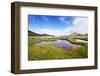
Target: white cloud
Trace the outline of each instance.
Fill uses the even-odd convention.
[[[48,21],[48,18],[45,16],[40,16],[44,19],[42,20]]]
[[[87,18],[83,17],[79,17],[75,18],[75,20],[73,22],[73,26],[70,27],[65,29],[65,30],[67,33],[68,34],[72,33],[73,32],[83,33],[82,34],[88,33],[88,18],[86,17]]]
[[[59,20],[62,22],[66,22],[66,19],[65,21],[66,17],[59,17]]]
[[[60,21],[66,25],[70,24],[72,20],[68,21],[67,18],[69,17],[59,17],[59,21]]]

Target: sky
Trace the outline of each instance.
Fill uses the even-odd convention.
[[[64,35],[68,35],[74,32],[75,32],[79,33],[84,34],[88,33],[88,17],[84,17],[74,16],[52,16],[38,15],[28,15],[28,30],[32,31],[36,33],[42,34],[46,34],[59,36]]]

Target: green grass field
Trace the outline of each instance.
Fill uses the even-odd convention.
[[[75,42],[76,41],[72,38],[73,39],[69,38],[69,39],[70,42],[76,44],[80,45],[81,46],[77,48],[72,50],[64,50],[64,49],[53,46],[54,45],[45,44],[38,46],[33,45],[33,44],[38,43],[42,41],[53,41],[58,40],[56,38],[52,39],[54,38],[44,38],[44,39],[33,37],[29,37],[28,40],[28,60],[46,60],[61,59],[72,59],[83,58],[87,58],[88,56],[88,48],[87,44]],[[68,41],[68,38],[66,38],[67,39]]]

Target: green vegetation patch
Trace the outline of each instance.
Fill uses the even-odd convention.
[[[53,59],[63,59],[64,58],[64,54],[65,54],[63,49],[54,47],[55,46],[49,45],[42,45],[40,46],[31,46],[29,49],[29,54],[28,52],[29,56],[28,54],[29,58],[28,56],[29,60],[40,60]]]
[[[45,41],[54,41],[58,39],[56,38],[45,38],[33,37],[29,37],[28,40],[28,60],[46,60],[61,59],[72,59],[83,58],[87,58],[88,56],[88,48],[87,43],[83,43],[79,42],[76,41],[74,36],[70,36],[68,37],[60,38],[60,39],[69,41],[70,42],[74,44],[80,45],[79,46],[79,47],[75,49],[70,50],[66,50],[62,48],[59,48],[49,44],[38,45],[38,46],[32,44],[40,43],[38,42]]]
[[[87,49],[87,48],[83,46],[80,46],[79,48],[71,50],[65,50],[61,48],[55,47],[54,46],[45,44],[46,45],[36,46],[30,46],[28,50],[29,50],[28,53],[28,60],[46,60],[59,59],[69,59],[82,58],[87,58],[87,52],[88,54]]]

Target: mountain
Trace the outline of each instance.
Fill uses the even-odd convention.
[[[70,35],[75,36],[80,36],[82,35],[76,32],[74,32]]]
[[[28,31],[28,36],[37,36],[40,35],[36,33],[29,30]]]
[[[86,33],[87,34],[82,34],[75,32],[71,33],[73,34],[67,35],[68,39],[69,37],[72,38],[87,38],[88,34]]]
[[[44,34],[40,34],[33,32],[29,30],[28,31],[28,36],[54,36],[52,35]]]
[[[82,34],[75,32],[74,32],[70,35],[73,36],[88,36],[87,32],[86,34]]]

